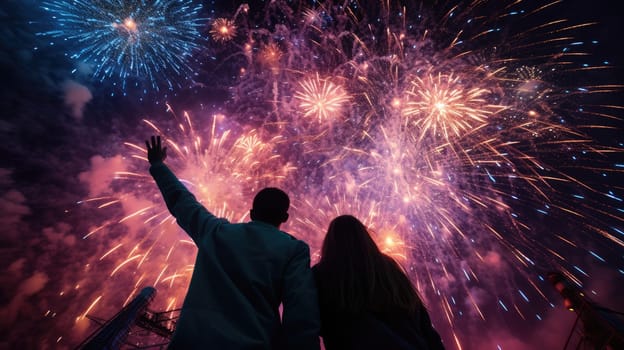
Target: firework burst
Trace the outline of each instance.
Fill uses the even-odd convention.
[[[268,67],[276,73],[279,66],[280,60],[284,54],[277,43],[272,42],[269,43],[264,45],[260,51],[258,55],[259,62],[265,67]]]
[[[188,0],[182,1],[159,0],[153,1],[100,0],[94,1],[81,0],[77,1],[45,1],[42,6],[51,16],[51,21],[56,24],[56,28],[40,34],[60,39],[67,43],[71,58],[80,63],[85,63],[93,67],[93,76],[100,81],[109,80],[120,81],[124,91],[130,81],[145,82],[156,90],[165,85],[170,90],[189,76],[193,69],[190,63],[192,53],[200,47],[201,38],[200,31],[204,21],[198,16],[203,6]]]
[[[299,107],[304,113],[304,117],[314,117],[319,124],[332,120],[338,119],[343,109],[350,98],[342,86],[333,83],[326,79],[320,79],[317,73],[315,77],[305,79],[300,82],[300,90],[296,92],[294,96],[299,102]]]
[[[236,37],[236,31],[237,27],[232,21],[224,18],[219,18],[214,20],[211,26],[210,32],[214,41],[221,42],[226,42],[231,40]]]
[[[436,75],[429,74],[423,79],[416,77],[411,83],[411,88],[405,93],[409,96],[402,112],[406,120],[405,124],[412,124],[420,130],[419,142],[428,135],[435,137],[441,137],[448,141],[454,137],[459,137],[473,130],[478,129],[486,125],[490,116],[502,111],[504,106],[490,104],[486,98],[490,90],[480,87],[467,87],[465,82],[460,81],[460,76],[451,74],[446,75],[440,73]]]

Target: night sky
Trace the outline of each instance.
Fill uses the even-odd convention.
[[[576,316],[563,308],[563,300],[543,278],[548,271],[564,269],[576,277],[592,300],[609,309],[624,312],[624,175],[623,99],[624,53],[621,44],[624,22],[616,1],[563,0],[533,16],[487,20],[503,7],[495,0],[446,18],[453,2],[437,1],[409,2],[405,17],[415,27],[406,32],[420,52],[405,50],[405,60],[395,64],[406,74],[385,85],[389,73],[370,74],[365,84],[335,63],[347,56],[359,64],[396,61],[389,42],[370,40],[361,60],[356,53],[310,45],[352,31],[369,40],[386,29],[373,13],[384,13],[376,2],[349,3],[356,13],[370,13],[354,23],[333,13],[318,16],[318,31],[302,35],[303,12],[314,4],[306,2],[249,2],[249,12],[237,16],[238,35],[230,42],[220,42],[210,34],[210,25],[217,17],[232,18],[240,3],[203,2],[197,47],[185,61],[190,71],[178,77],[166,67],[152,79],[129,77],[125,88],[120,77],[93,78],[93,66],[69,56],[85,47],[43,34],[58,26],[37,0],[5,0],[0,5],[1,147],[0,172],[0,348],[73,348],[97,328],[84,314],[108,319],[143,287],[154,284],[159,293],[152,307],[161,310],[181,305],[194,257],[194,249],[166,214],[139,148],[148,136],[157,133],[145,120],[150,121],[175,143],[191,145],[197,135],[212,152],[203,161],[182,151],[170,151],[170,165],[199,193],[208,193],[204,201],[232,220],[246,220],[247,204],[258,186],[275,185],[286,188],[293,198],[292,221],[284,228],[310,244],[314,263],[326,225],[335,215],[347,211],[360,217],[377,232],[411,274],[448,349],[517,349],[562,348]],[[367,158],[353,149],[367,149],[368,138],[358,136],[362,127],[376,140],[391,114],[392,89],[426,71],[455,69],[463,84],[482,82],[489,105],[504,104],[521,79],[533,95],[503,112],[512,122],[487,124],[476,138],[485,141],[491,125],[494,138],[521,137],[520,147],[504,157],[531,180],[512,180],[504,165],[475,167],[465,161],[451,161],[474,135],[466,133],[456,146],[432,146],[435,133],[423,135],[425,151],[407,151],[406,163],[436,158],[447,173],[445,192],[434,186],[413,195],[436,207],[448,199],[448,212],[400,201],[387,173],[359,169],[388,157],[377,145]],[[294,92],[302,90],[297,78],[319,72],[350,93],[350,109],[342,108],[342,120],[306,120]],[[534,110],[558,122],[538,135],[517,127],[507,135],[505,128]],[[262,140],[254,148],[258,164],[237,148],[240,135],[250,136],[244,141]],[[539,77],[504,79],[521,67],[537,67]],[[566,18],[568,25],[593,23],[562,32],[542,24]],[[466,46],[444,50],[465,23]],[[283,55],[272,64],[262,51],[272,40]],[[523,1],[509,8],[534,10],[549,2]],[[448,213],[459,228],[440,229],[442,213]],[[481,37],[476,22],[498,31]],[[221,149],[209,144],[231,130]],[[251,55],[242,54],[245,43],[252,43]],[[489,75],[482,72],[502,66],[508,68]],[[422,28],[430,28],[431,36],[422,41]],[[397,177],[409,184],[421,177]],[[385,227],[392,227],[397,236],[386,236]],[[394,251],[388,237],[401,241]],[[193,128],[185,121],[185,111],[192,117]],[[391,30],[402,21],[390,18]],[[388,144],[399,137],[389,131]],[[423,79],[420,88],[438,78]],[[485,106],[480,98],[466,102]],[[569,181],[550,181],[565,175]],[[228,205],[218,207],[225,196]]]

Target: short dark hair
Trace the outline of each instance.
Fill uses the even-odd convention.
[[[254,196],[251,214],[251,220],[257,220],[269,223],[277,227],[288,219],[288,211],[290,203],[289,197],[285,192],[278,188],[272,187],[265,187]]]

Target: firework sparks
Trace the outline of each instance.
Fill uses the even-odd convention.
[[[42,7],[52,15],[52,22],[57,24],[57,28],[40,34],[56,38],[61,38],[69,44],[70,56],[77,61],[93,66],[93,75],[97,80],[119,79],[124,90],[129,82],[146,80],[151,87],[158,90],[163,85],[170,89],[177,85],[193,71],[189,63],[193,52],[198,49],[201,36],[199,31],[203,22],[199,16],[202,6],[191,1],[179,1],[159,0],[151,2],[119,1],[106,0],[90,1],[45,1]]]

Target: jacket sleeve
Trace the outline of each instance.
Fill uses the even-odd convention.
[[[282,331],[285,336],[285,349],[310,350],[316,350],[320,349],[320,341],[319,337],[320,327],[320,318],[317,291],[312,271],[310,268],[310,258],[308,246],[302,242],[298,242],[295,251],[286,268],[284,278],[283,307],[283,327]]]
[[[197,244],[203,234],[215,231],[217,227],[223,223],[227,223],[227,220],[216,217],[197,201],[194,195],[182,184],[168,167],[162,163],[157,163],[150,166],[150,174],[152,175],[162,194],[168,209],[177,220],[178,223]]]

